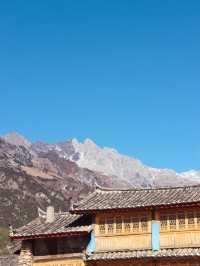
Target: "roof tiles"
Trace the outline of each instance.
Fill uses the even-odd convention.
[[[146,250],[125,251],[105,252],[101,252],[92,254],[87,257],[87,260],[107,260],[126,259],[130,259],[149,258],[160,258],[179,257],[186,257],[195,256],[199,257],[200,255],[200,248],[177,248],[175,249],[162,249],[158,251]]]
[[[89,224],[82,221],[79,224],[79,219],[82,220],[83,216],[81,215],[71,214],[67,212],[63,213],[57,213],[56,212],[54,221],[51,223],[47,223],[45,219],[41,219],[41,217],[38,217],[26,225],[14,230],[13,231],[13,235],[11,235],[11,238],[23,237],[34,236],[45,235],[58,234],[74,232],[88,232],[89,230]]]
[[[142,189],[120,190],[116,190],[98,189],[92,193],[82,201],[74,205],[73,210],[74,213],[84,211],[82,212],[88,211],[103,210],[118,209],[137,208],[168,205],[187,204],[200,202],[200,186],[188,186],[186,187],[165,188],[147,189]]]

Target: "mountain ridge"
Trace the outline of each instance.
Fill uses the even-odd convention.
[[[116,149],[105,147],[102,148],[88,138],[81,143],[75,138],[52,144],[47,143],[40,141],[32,143],[23,136],[16,132],[12,132],[0,137],[0,194],[5,196],[10,204],[14,204],[16,212],[11,214],[11,218],[8,221],[3,203],[1,203],[0,208],[3,214],[0,215],[0,224],[13,222],[17,224],[21,224],[28,219],[33,218],[31,215],[24,219],[25,211],[21,220],[17,214],[22,209],[28,209],[31,203],[34,209],[33,214],[36,215],[37,207],[44,208],[49,204],[60,206],[64,209],[69,205],[69,200],[71,197],[76,200],[85,195],[90,191],[93,191],[96,183],[111,188],[121,187],[124,188],[145,188],[200,184],[200,171],[196,171],[192,170],[188,172],[178,173],[171,169],[159,169],[146,166],[139,160],[119,153]],[[27,199],[27,206],[22,205],[24,199]],[[17,196],[14,203],[10,195]],[[1,196],[2,202],[6,202]]]
[[[200,184],[200,171],[191,170],[190,172],[178,173],[171,169],[159,169],[146,166],[140,160],[121,154],[115,149],[106,147],[102,148],[88,138],[82,143],[75,138],[52,144],[39,141],[32,143],[23,136],[15,132],[13,132],[0,137],[0,228],[8,228],[8,224],[12,224],[15,227],[21,226],[36,217],[38,208],[45,210],[47,206],[53,205],[57,211],[67,211],[70,205],[71,200],[75,202],[86,196],[90,192],[94,191],[96,184],[105,187],[114,189],[119,187],[124,189],[137,188],[150,188]]]
[[[126,180],[129,182],[137,173],[142,174],[144,178],[155,180],[160,176],[164,176],[169,175],[175,178],[181,178],[185,179],[189,178],[196,182],[200,182],[200,171],[194,169],[184,172],[179,172],[179,173],[172,169],[168,168],[162,168],[150,167],[144,164],[138,159],[134,157],[129,156],[120,154],[115,148],[104,147],[100,147],[94,142],[91,139],[87,138],[82,142],[80,142],[75,138],[70,139],[63,142],[58,142],[54,144],[50,144],[46,142],[40,141],[35,142],[31,143],[30,141],[20,134],[16,132],[11,132],[2,137],[5,141],[18,146],[23,146],[30,149],[32,154],[40,152],[46,152],[52,150],[58,153],[59,156],[76,163],[81,167],[100,172],[107,175],[114,175]]]

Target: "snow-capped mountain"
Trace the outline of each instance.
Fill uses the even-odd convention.
[[[49,144],[42,141],[38,142],[32,143],[22,136],[15,132],[11,132],[5,136],[0,137],[0,225],[5,227],[9,224],[13,224],[13,226],[18,226],[26,223],[36,216],[38,207],[44,209],[49,205],[53,205],[57,210],[61,209],[66,211],[70,204],[71,200],[76,201],[84,196],[89,192],[94,190],[96,184],[106,187],[118,188],[172,186],[200,183],[200,171],[193,170],[183,173],[178,173],[170,169],[159,169],[150,167],[143,164],[140,160],[121,154],[116,150],[112,148],[100,147],[91,140],[87,138],[84,142],[80,142],[76,139],[67,140],[63,142],[53,144]]]
[[[139,160],[119,153],[116,149],[105,147],[100,147],[91,140],[87,139],[81,143],[76,138],[62,142],[53,144],[49,144],[41,141],[39,142],[32,143],[22,136],[15,132],[11,132],[2,138],[6,141],[17,146],[23,146],[28,149],[33,158],[34,163],[39,163],[41,154],[52,152],[56,154],[60,158],[76,163],[77,166],[81,168],[85,168],[105,175],[113,177],[116,182],[123,180],[126,184],[130,184],[130,186],[142,186],[146,187],[159,186],[170,186],[196,183],[200,183],[200,171],[193,170],[182,173],[178,173],[171,169],[163,169],[153,168],[145,165]]]
[[[33,143],[32,148],[35,152],[42,151],[53,150],[61,157],[74,162],[80,167],[85,168],[102,173],[106,175],[118,177],[120,179],[126,180],[130,185],[137,186],[170,186],[187,184],[194,183],[200,183],[200,171],[196,171],[194,170],[182,173],[178,173],[171,169],[162,169],[154,168],[144,165],[140,160],[124,155],[120,154],[116,149],[104,147],[100,147],[91,140],[87,139],[82,143],[75,139],[65,141],[65,142],[55,144]]]

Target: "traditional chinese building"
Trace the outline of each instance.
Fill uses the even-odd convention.
[[[119,266],[139,265],[164,266],[170,266],[175,264],[179,266],[194,266],[200,265],[200,186],[190,186],[186,187],[149,189],[116,190],[98,189],[83,200],[72,207],[69,213],[52,214],[52,210],[47,211],[46,217],[39,217],[27,225],[12,232],[11,239],[16,240],[22,240],[22,245],[19,258],[19,265],[50,266],[108,266],[112,265]]]

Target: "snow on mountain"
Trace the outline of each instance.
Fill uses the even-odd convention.
[[[118,151],[112,148],[108,148],[106,147],[102,148],[98,146],[91,140],[87,139],[82,143],[75,139],[74,138],[71,142],[74,152],[77,156],[76,162],[80,167],[89,168],[87,169],[98,171],[105,174],[116,176],[120,178],[125,179],[133,185],[138,184],[145,186],[157,186],[182,185],[190,183],[200,183],[200,171],[191,171],[183,173],[178,173],[172,169],[161,169],[149,167],[145,165],[139,160],[125,155],[121,155]],[[72,159],[72,155],[70,158]]]
[[[199,181],[200,177],[200,171],[192,170],[184,172],[183,172],[179,174],[182,178],[188,178]]]
[[[10,133],[3,137],[7,142],[17,145],[22,145],[29,149],[31,154],[38,156],[37,154],[45,153],[51,151],[55,152],[59,157],[76,163],[79,167],[84,168],[101,173],[104,175],[112,176],[121,180],[124,180],[134,186],[172,186],[188,184],[200,183],[200,171],[193,170],[182,173],[178,173],[171,169],[163,169],[153,168],[145,165],[139,160],[135,158],[120,154],[116,149],[105,147],[100,147],[90,139],[88,138],[81,142],[74,138],[60,143],[52,144],[45,143],[40,141],[32,144],[22,136],[14,132],[15,133]]]
[[[125,179],[129,181],[133,181],[134,177],[138,174],[143,176],[144,179],[147,179],[149,176],[148,170],[139,160],[123,155],[119,154],[115,149],[106,147],[102,148],[98,146],[91,140],[87,139],[82,143],[78,142],[77,140],[73,139],[70,144],[73,146],[75,153],[79,155],[77,160],[75,160],[77,164],[81,167],[86,168],[108,174],[109,175],[117,176],[121,178]]]

